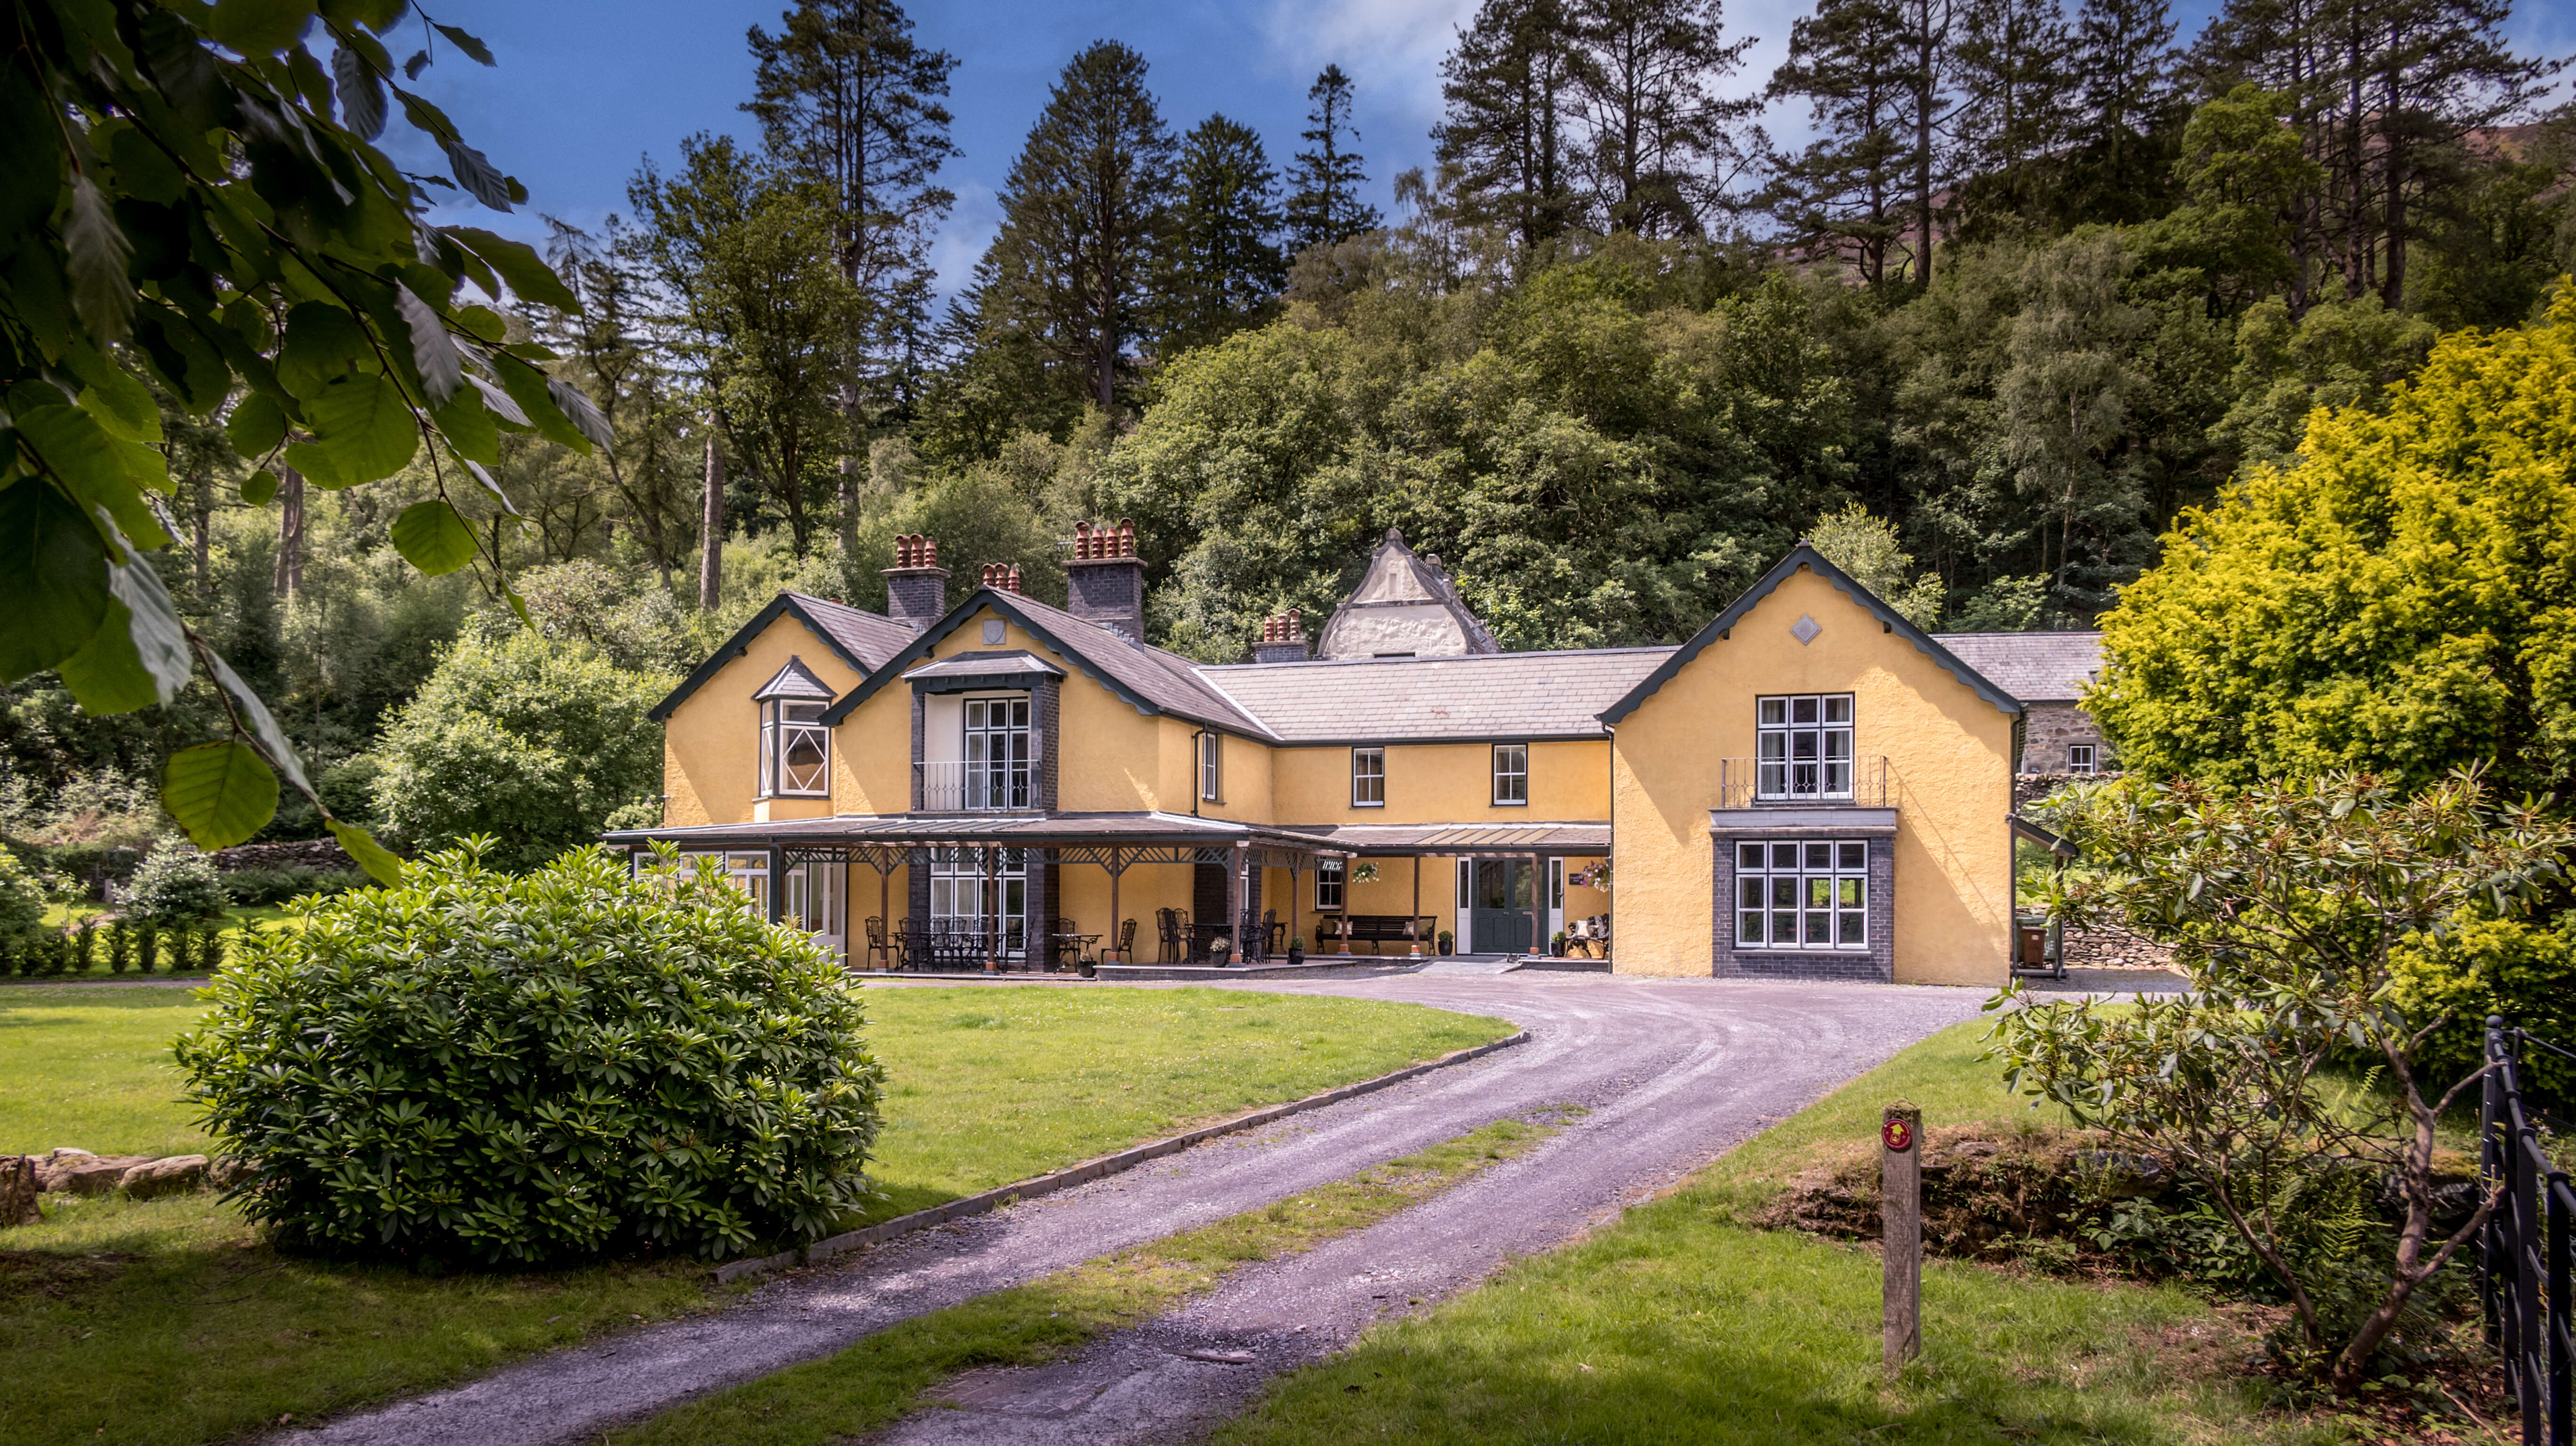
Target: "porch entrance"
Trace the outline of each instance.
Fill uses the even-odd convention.
[[[1552,856],[1546,860],[1546,890],[1533,907],[1534,885],[1540,877],[1538,859],[1459,859],[1457,897],[1463,925],[1462,952],[1482,954],[1524,954],[1543,948],[1551,935],[1563,927],[1564,859]]]

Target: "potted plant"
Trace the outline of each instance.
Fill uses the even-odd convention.
[[[1437,946],[1439,954],[1446,956],[1453,953],[1454,935],[1451,930],[1439,930],[1437,937]]]
[[[1292,967],[1302,966],[1305,956],[1305,944],[1301,935],[1290,938],[1287,948],[1287,962]]]
[[[1565,957],[1567,949],[1568,935],[1560,929],[1552,934],[1550,942],[1550,954],[1554,957]]]

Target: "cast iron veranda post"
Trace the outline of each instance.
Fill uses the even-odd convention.
[[[1883,1331],[1885,1371],[1892,1377],[1920,1353],[1921,1203],[1921,1110],[1901,1100],[1887,1106],[1882,1125],[1882,1211],[1884,1235]]]
[[[766,866],[767,883],[766,915],[768,921],[774,924],[783,920],[785,866],[785,851],[782,845],[774,844],[768,847]]]

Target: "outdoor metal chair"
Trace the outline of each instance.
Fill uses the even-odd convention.
[[[1134,963],[1133,950],[1139,922],[1132,917],[1124,920],[1119,926],[1115,938],[1114,947],[1099,951],[1102,958],[1114,953],[1120,963]]]
[[[1183,960],[1187,954],[1188,918],[1186,911],[1173,908],[1161,908],[1156,910],[1159,939],[1158,963],[1171,964]]]
[[[869,916],[865,921],[866,948],[862,956],[863,960],[875,960],[880,967],[891,967],[894,955],[890,947],[883,916]]]

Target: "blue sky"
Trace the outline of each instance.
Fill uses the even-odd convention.
[[[1376,204],[1390,211],[1392,176],[1431,159],[1430,129],[1439,116],[1438,65],[1475,0],[1160,0],[985,0],[910,6],[921,40],[960,58],[950,101],[962,156],[944,175],[959,199],[934,253],[946,286],[960,282],[990,238],[998,215],[993,196],[1061,65],[1091,40],[1118,38],[1146,55],[1167,122],[1178,132],[1219,111],[1260,130],[1280,168],[1299,146],[1308,86],[1322,65],[1338,61],[1357,81],[1357,119]],[[588,226],[625,207],[624,186],[646,153],[668,165],[683,137],[702,130],[752,134],[738,104],[749,96],[753,71],[743,39],[753,23],[773,27],[785,0],[440,0],[433,13],[489,42],[500,67],[486,70],[445,49],[421,86],[497,164],[529,186],[531,203],[514,217],[450,206],[439,219],[488,225],[534,241],[542,236],[539,211]],[[1733,91],[1756,90],[1782,56],[1790,25],[1810,0],[1741,0],[1727,9],[1729,32],[1761,37]],[[2512,28],[2529,51],[2565,55],[2576,42],[2576,7],[2523,0]],[[2212,7],[2210,0],[2176,0],[2177,19],[2187,39]],[[431,154],[406,144],[397,148],[415,169],[444,171]],[[1795,116],[1781,116],[1773,130],[1795,129]],[[409,135],[398,120],[388,138]]]

